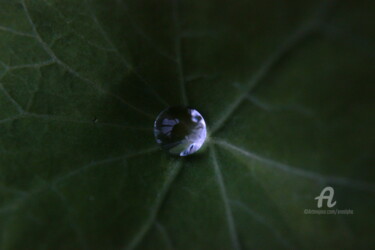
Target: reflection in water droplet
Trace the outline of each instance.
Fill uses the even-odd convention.
[[[182,156],[186,156],[194,153],[200,149],[206,138],[206,124],[201,114],[197,110],[186,107],[176,106],[168,108],[160,113],[156,119],[154,125],[154,133],[156,141],[162,148],[170,153]]]

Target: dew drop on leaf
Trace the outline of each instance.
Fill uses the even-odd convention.
[[[186,156],[194,153],[200,149],[204,142],[207,134],[205,121],[201,114],[196,110],[188,107],[174,106],[175,107],[170,107],[164,110],[159,114],[154,123],[154,133],[156,141],[162,148],[172,154],[182,156]]]

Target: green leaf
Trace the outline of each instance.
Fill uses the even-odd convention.
[[[250,1],[105,0],[0,0],[0,243],[1,249],[271,249],[278,248],[313,249],[374,248],[375,214],[374,149],[375,133],[374,20],[375,1]],[[205,117],[209,130],[208,143],[199,153],[185,158],[172,157],[159,149],[154,140],[152,127],[156,115],[166,107],[182,104],[194,107]],[[305,214],[306,209],[326,211],[328,206],[318,209],[316,198],[326,185],[334,188],[334,210],[351,209],[354,215],[321,215]]]

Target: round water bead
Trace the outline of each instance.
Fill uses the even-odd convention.
[[[170,107],[161,112],[156,119],[154,123],[154,133],[156,141],[162,148],[172,154],[182,156],[186,156],[194,153],[201,148],[206,138],[207,131],[206,130],[206,124],[201,114],[196,110],[188,107],[177,106],[173,107]]]

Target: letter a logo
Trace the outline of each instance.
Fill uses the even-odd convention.
[[[327,206],[330,208],[334,206],[335,206],[336,202],[335,200],[332,204],[332,202],[334,194],[334,189],[331,187],[325,187],[321,192],[319,196],[315,197],[315,200],[318,200],[318,205],[317,203],[318,208],[321,208],[322,206],[323,200],[326,199],[327,201]],[[325,193],[329,192],[328,193],[328,194]]]

